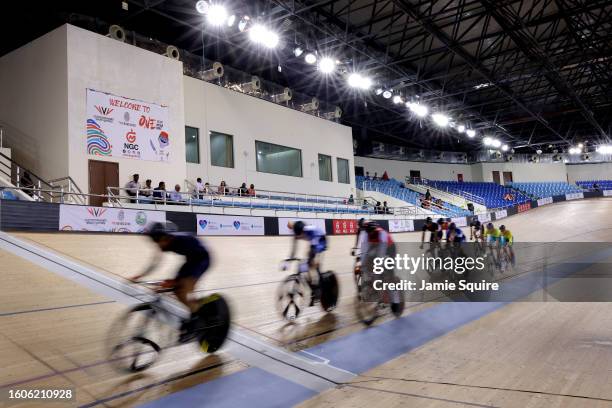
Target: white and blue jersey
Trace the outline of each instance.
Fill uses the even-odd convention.
[[[312,251],[316,254],[323,252],[327,249],[326,235],[324,231],[320,228],[316,226],[312,225],[305,225],[303,231],[303,239],[308,241],[310,245]]]
[[[462,242],[466,240],[466,238],[464,234],[461,229],[457,228],[456,227],[454,231],[449,231],[448,229],[446,239],[447,237],[447,241],[458,242]],[[451,239],[451,234],[454,234],[454,239]]]

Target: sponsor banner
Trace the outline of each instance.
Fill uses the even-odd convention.
[[[517,212],[519,213],[527,211],[531,209],[531,202],[526,202],[526,203],[518,205],[517,208]]]
[[[500,210],[495,212],[495,219],[498,220],[505,218],[509,215],[507,215],[507,210]]]
[[[142,233],[147,225],[153,222],[166,222],[166,214],[162,211],[149,211],[130,209],[68,205],[61,204],[60,207],[60,214],[59,229],[62,231],[88,231],[111,232],[123,232]]]
[[[278,219],[279,225],[279,235],[293,235],[293,231],[287,228],[287,223],[290,222],[301,221],[305,223],[303,224],[309,225],[313,225],[318,227],[324,231],[326,231],[325,223],[325,219],[314,219],[294,218],[290,218],[284,217]]]
[[[239,216],[221,215],[213,215],[197,214],[196,221],[197,219],[197,235],[221,236],[238,235],[264,235],[264,217]]]
[[[491,221],[491,217],[490,213],[485,213],[487,214],[480,214],[477,216],[478,220],[482,223]]]
[[[414,221],[412,220],[406,219],[408,220],[402,220],[390,219],[389,221],[388,219],[389,228],[389,232],[393,233],[398,232],[410,232],[415,230],[414,225]]]
[[[584,198],[584,194],[582,193],[568,193],[570,194],[565,194],[566,200],[571,200],[582,199]]]
[[[547,197],[545,198],[541,198],[537,200],[538,206],[542,206],[550,204],[554,203],[553,202],[553,198],[551,197]]]
[[[87,135],[87,153],[94,156],[119,157],[134,159],[154,161],[169,161],[170,151],[169,118],[168,107],[127,98],[93,90],[87,89],[86,109],[87,113],[86,131]]]
[[[332,222],[333,227],[332,231],[334,235],[339,235],[356,234],[358,229],[358,224],[357,220],[351,219],[334,219]]]
[[[451,223],[456,223],[454,224],[458,227],[467,227],[468,225],[468,221],[466,217],[459,217],[455,218],[451,218]]]
[[[612,190],[603,190],[603,196],[612,196]]]

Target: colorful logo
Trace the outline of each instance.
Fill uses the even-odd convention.
[[[134,143],[136,140],[136,133],[133,129],[128,132],[127,132],[125,136],[127,141],[130,143]]]
[[[136,224],[139,225],[145,225],[147,221],[147,217],[145,212],[143,211],[139,211],[136,213],[135,220]]]
[[[87,119],[87,148],[88,154],[92,155],[105,156],[110,156],[112,152],[112,147],[103,131],[95,120],[91,119]]]
[[[233,225],[236,230],[239,230],[241,225],[241,223],[237,220],[233,222]]]
[[[88,207],[88,209],[87,210],[90,215],[97,218],[101,217],[106,211],[106,209],[105,208],[93,207]]]
[[[203,230],[207,228],[208,223],[205,219],[202,219],[199,221],[199,225]]]
[[[169,136],[167,132],[163,131],[161,131],[158,138],[159,144],[161,149],[168,147],[169,143]]]
[[[95,105],[96,110],[101,114],[105,116],[109,116],[112,112],[114,110],[113,108],[98,106],[100,105]]]

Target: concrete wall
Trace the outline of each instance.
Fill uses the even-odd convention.
[[[364,167],[364,172],[368,171],[372,177],[376,171],[380,177],[386,170],[390,177],[403,181],[406,177],[410,175],[410,170],[417,170],[421,172],[421,177],[429,179],[440,180],[448,180],[457,181],[457,174],[463,174],[463,181],[476,181],[473,179],[472,166],[465,164],[451,164],[403,161],[379,159],[364,157],[355,157],[355,165]]]
[[[612,180],[612,163],[593,163],[587,164],[566,165],[569,182],[595,180]]]
[[[68,175],[68,148],[67,127],[68,107],[67,84],[67,27],[63,26],[0,58],[0,124],[4,129],[3,145],[12,148],[13,159],[34,172],[49,179]]]
[[[500,177],[503,181],[503,171],[511,171],[513,175],[513,181],[518,182],[526,182],[567,181],[566,166],[562,161],[555,163],[478,163],[473,165],[479,178],[474,181],[480,181],[493,182],[492,171],[500,171]]]
[[[129,179],[131,174],[140,173],[142,182],[151,177],[154,186],[160,181],[165,181],[168,188],[177,183],[183,185],[186,174],[184,134],[184,108],[182,63],[178,61],[69,25],[67,29],[68,59],[68,131],[69,173],[84,191],[88,191],[88,159],[105,160],[119,163],[120,183],[122,187]],[[86,92],[88,88],[121,96],[167,106],[169,110],[168,132],[171,140],[170,163],[114,157],[102,158],[98,156],[88,156],[86,144]]]
[[[352,133],[350,128],[243,94],[235,92],[189,77],[184,77],[185,103],[185,125],[199,128],[200,140],[200,164],[187,164],[187,175],[192,179],[199,177],[215,186],[223,179],[228,185],[239,186],[244,182],[255,185],[257,189],[321,194],[345,197],[354,192],[354,165],[353,160]],[[301,149],[303,178],[256,172],[255,140]],[[214,131],[233,135],[235,168],[211,166],[209,131]],[[319,181],[318,160],[318,153],[331,156],[333,182]],[[338,183],[337,158],[349,159],[350,184]]]

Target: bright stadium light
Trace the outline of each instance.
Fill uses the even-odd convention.
[[[460,133],[464,133],[466,129],[464,125],[460,125],[458,126],[457,127],[457,131]]]
[[[576,146],[581,149],[585,146],[581,143],[580,143]]]
[[[577,155],[581,153],[582,151],[582,149],[578,147],[571,147],[568,152],[569,152],[570,155]]]
[[[227,20],[227,25],[228,27],[232,27],[234,24],[236,20],[236,15],[231,15]]]
[[[450,119],[449,117],[445,115],[440,113],[437,113],[432,115],[432,119],[436,125],[440,126],[441,127],[446,127],[449,123]]]
[[[471,138],[475,137],[476,133],[475,130],[471,129],[469,129],[466,131],[466,135]]]
[[[304,58],[306,63],[311,64],[311,65],[317,62],[317,57],[312,53],[307,53]]]
[[[423,105],[416,103],[411,103],[413,102],[405,104],[407,105],[407,106],[416,116],[421,117],[425,117],[428,113],[428,108],[424,105]]]
[[[331,58],[327,57],[323,57],[319,62],[318,66],[320,71],[326,74],[332,73],[335,70],[336,66],[336,62]]]
[[[264,26],[259,24],[255,24],[249,31],[249,38],[254,42],[262,45],[268,48],[274,48],[278,45],[279,41],[279,36],[275,33]]]
[[[244,32],[247,28],[250,22],[250,18],[249,16],[246,16],[242,17],[238,24],[238,28],[240,32]]]
[[[393,103],[398,104],[402,103],[403,100],[402,99],[400,95],[397,95],[393,96],[393,100],[392,98]]]
[[[486,146],[491,146],[492,144],[492,140],[489,136],[483,138],[483,144]]]
[[[601,146],[597,147],[597,152],[601,154],[612,154],[612,146],[610,145],[599,145]]]
[[[378,88],[377,90],[376,88],[375,94],[377,95],[381,95],[383,93],[383,89],[382,88]]]
[[[304,50],[300,47],[299,46],[295,48],[293,52],[295,56],[295,57],[299,57],[303,54]]]
[[[493,139],[491,145],[495,148],[500,148],[502,144],[502,142],[496,139]]]
[[[225,7],[221,5],[216,4],[209,6],[206,19],[208,23],[214,26],[220,26],[226,23],[228,17],[228,13]]]
[[[206,14],[208,12],[209,6],[208,2],[204,0],[201,0],[197,1],[195,6],[198,13],[202,14]]]
[[[541,155],[542,154],[542,150],[541,149],[537,149],[539,150],[536,150],[536,154]]]
[[[508,151],[509,147],[509,146],[505,144],[501,146],[501,150],[505,152]]]
[[[367,77],[365,77],[358,73],[351,73],[348,78],[348,82],[349,86],[362,89],[365,90],[369,89],[371,87],[372,83],[371,79]]]
[[[385,90],[382,94],[383,98],[388,99],[390,99],[393,95],[392,96],[392,91],[388,90]]]

